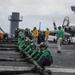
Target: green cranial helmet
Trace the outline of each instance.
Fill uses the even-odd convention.
[[[32,43],[31,43],[30,47],[33,48],[31,47],[35,47],[36,49],[36,44]]]
[[[41,42],[39,47],[42,48],[43,47],[47,48],[48,47],[46,43],[45,42]]]

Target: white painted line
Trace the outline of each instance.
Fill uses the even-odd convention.
[[[64,68],[46,68],[47,70],[51,70],[53,72],[58,72],[69,73],[75,73],[75,69],[73,68],[74,69]]]
[[[30,70],[34,67],[24,67],[12,66],[0,66],[0,72],[5,71],[25,71]],[[75,73],[75,68],[46,68],[47,70],[51,70],[51,72],[55,72],[64,73]]]

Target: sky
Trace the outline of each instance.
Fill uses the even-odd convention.
[[[63,25],[62,24],[65,16],[68,16],[70,19],[70,25],[75,25],[75,15],[73,11],[71,11],[71,6],[74,6],[75,4],[75,0],[0,0],[0,26],[5,32],[9,33],[10,31],[10,21],[8,20],[8,16],[12,15],[12,12],[19,12],[21,17],[22,15],[23,17],[23,21],[19,23],[19,28],[24,28],[22,29],[29,28],[30,28],[32,31],[33,27],[37,27],[38,30],[39,28],[39,24],[41,21],[41,30],[46,30],[46,28],[50,28],[48,29],[53,30],[53,22],[54,20],[57,26]]]

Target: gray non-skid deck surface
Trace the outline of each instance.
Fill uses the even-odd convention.
[[[11,51],[0,51],[0,55],[14,55],[12,56],[16,55],[20,55],[22,54],[18,52],[11,50],[13,51],[9,50]]]
[[[0,58],[20,58],[22,56],[19,54],[0,54]]]
[[[0,51],[0,59],[4,58],[3,59],[8,58],[19,59],[23,59],[21,58],[22,54],[21,53],[14,51]],[[26,62],[21,61],[23,62],[19,61],[21,62],[17,61],[18,62],[14,61],[0,61],[0,66],[24,66],[22,67],[26,66],[24,67],[29,67],[33,65],[29,63],[25,61]]]
[[[28,73],[30,74],[27,73],[25,74],[13,74],[16,75],[41,75],[38,73]],[[62,73],[54,73],[51,75],[75,75],[75,74],[72,74],[70,73],[71,74],[67,73],[69,74],[65,73],[60,74]]]
[[[14,47],[18,45],[16,44],[0,44],[0,46],[8,46],[11,47],[9,46]]]
[[[17,50],[18,48],[17,44],[0,44],[0,50]]]
[[[0,51],[7,50],[5,51],[9,50],[8,51],[14,50],[13,51],[17,50],[17,48],[0,48]]]
[[[38,73],[25,73],[23,74],[13,74],[16,75],[41,75]]]
[[[0,55],[0,58],[20,58],[20,56],[18,55],[13,55],[11,54],[10,56],[6,55]]]
[[[8,66],[9,67],[9,66],[13,66],[13,67],[34,67],[34,65],[26,61],[21,61],[19,62],[19,61],[16,62],[16,61],[0,61],[0,66]],[[21,53],[17,52],[13,50],[11,51],[10,49],[9,51],[3,50],[3,51],[0,51],[0,59],[2,59],[2,58],[5,59],[5,58],[21,59]],[[0,74],[0,75],[3,75],[4,74],[4,75],[12,75],[11,73],[10,74],[9,73],[2,73],[2,74]],[[35,73],[32,73],[32,75],[35,75]],[[28,73],[28,75],[31,75],[31,73],[30,74]],[[15,75],[18,75],[18,74],[15,74]],[[14,75],[14,74],[13,74]],[[27,75],[27,74],[26,75]],[[37,75],[37,74],[36,75]]]
[[[71,45],[73,44],[70,45],[70,44],[66,45],[61,45],[62,50],[63,49],[65,49],[69,50],[70,48],[70,50],[75,48],[75,44]],[[52,43],[53,44],[49,43],[49,48],[57,49],[57,44],[55,42],[54,44]]]
[[[23,67],[32,67],[35,66],[30,63],[26,62],[21,62],[9,61],[0,61],[0,66],[16,66],[20,67],[18,66]]]
[[[54,62],[51,67],[64,68],[75,68],[75,46],[73,45],[62,45],[61,48],[62,46],[61,53],[57,53],[57,49],[58,51],[57,46],[56,44],[50,44],[49,47],[49,49],[53,57],[54,61]]]
[[[48,68],[56,68],[56,70],[62,68],[63,70],[67,68],[68,69],[75,69],[75,44],[71,45],[61,45],[61,53],[57,53],[58,50],[57,45],[58,44],[52,44],[50,43],[49,45],[49,49],[53,57],[53,62],[54,60],[53,64]],[[75,73],[71,73],[63,72],[65,73],[59,72],[54,72],[51,74],[56,75],[75,75]]]

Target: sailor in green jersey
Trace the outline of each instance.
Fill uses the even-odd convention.
[[[32,58],[36,56],[38,52],[38,49],[34,43],[32,43],[31,46],[32,53],[30,55]]]
[[[28,51],[30,48],[30,44],[35,42],[32,40],[27,40],[29,41],[25,41],[26,45],[26,47],[22,50],[24,51]]]
[[[59,25],[58,29],[59,29],[57,33],[57,45],[58,49],[57,53],[61,53],[61,43],[64,38],[64,32]]]
[[[22,40],[19,45],[20,46],[18,46],[20,51],[23,50],[24,45],[25,47],[25,42],[26,38],[22,38]]]
[[[30,49],[30,45],[28,45],[22,50],[25,52],[29,50]]]
[[[22,40],[19,36],[18,41],[18,46],[21,42]]]
[[[20,49],[19,47],[22,41],[22,39],[20,38],[18,38],[18,47],[17,51],[21,50]]]
[[[32,40],[30,41],[24,42],[26,43],[26,47],[22,50],[25,52],[27,52],[30,48],[30,44],[35,42]]]
[[[29,39],[25,37],[26,38],[22,38],[22,40],[20,44],[19,45],[19,50],[21,51],[26,48],[26,47],[30,42],[30,40]],[[28,43],[28,44],[27,45],[27,43]]]
[[[25,45],[23,49],[24,52],[28,51],[30,48],[30,41],[29,40],[25,40]]]
[[[33,43],[31,43],[30,48],[26,53],[27,54],[29,54],[32,58],[36,56],[38,52],[38,50],[35,44]]]
[[[19,30],[18,37],[21,37],[22,32],[23,31]]]
[[[28,52],[26,51],[30,50],[30,45],[31,41],[27,38],[25,41],[25,45],[21,48],[24,48],[22,50],[23,54],[22,57],[26,57],[25,56],[24,52]]]
[[[19,36],[18,39],[18,45],[19,45],[24,37]]]
[[[22,37],[20,38],[25,37],[25,32],[22,30],[20,30],[18,34],[18,37]]]
[[[46,66],[50,66],[53,62],[52,56],[50,52],[47,48],[47,46],[43,41],[40,45],[40,50],[39,54],[35,57],[36,62],[43,68]]]

